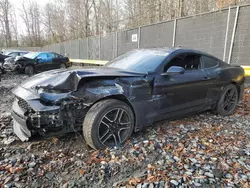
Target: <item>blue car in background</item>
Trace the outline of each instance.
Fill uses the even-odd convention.
[[[54,69],[65,68],[66,68],[72,65],[71,64],[69,60],[69,58],[53,52],[30,52],[30,53],[20,56],[16,58],[14,63],[16,67],[17,68],[15,68],[18,72],[27,74],[27,75],[31,76],[36,73],[37,73]]]

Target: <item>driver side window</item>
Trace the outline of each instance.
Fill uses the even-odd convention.
[[[46,60],[48,58],[46,53],[42,53],[38,55],[37,58],[39,58],[43,60]]]
[[[169,62],[168,62],[164,68],[164,72],[168,72],[166,71],[172,66],[178,66],[182,67],[186,70],[197,70],[201,68],[200,57],[199,55],[193,54],[187,54],[183,55],[179,55],[174,58]]]
[[[47,55],[49,56],[47,57],[51,59],[56,58],[56,54],[52,53],[48,53]]]

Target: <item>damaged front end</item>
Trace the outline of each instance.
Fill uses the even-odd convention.
[[[86,115],[89,109],[95,102],[107,97],[124,94],[129,95],[129,89],[123,90],[123,86],[130,87],[128,81],[122,81],[116,77],[122,78],[122,76],[131,77],[131,80],[136,77],[140,80],[141,74],[117,69],[112,69],[102,67],[104,68],[93,69],[86,69],[76,70],[72,69],[66,70],[54,70],[35,75],[12,91],[15,96],[12,113],[14,121],[14,130],[17,135],[22,141],[26,141],[33,135],[37,133],[43,136],[48,136],[57,135],[82,130],[83,122]]]
[[[13,104],[12,111],[13,121],[14,119],[13,128],[15,133],[22,141],[26,141],[33,135],[38,133],[39,135],[46,136],[63,134],[69,132],[75,131],[79,131],[81,128],[86,108],[89,106],[80,99],[77,99],[68,93],[49,93],[43,92],[39,94],[26,89],[21,87],[19,87],[12,92],[15,94],[15,100]]]

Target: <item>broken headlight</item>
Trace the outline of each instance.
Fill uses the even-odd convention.
[[[44,92],[44,89],[43,88],[39,88],[37,91],[37,92],[39,95]]]

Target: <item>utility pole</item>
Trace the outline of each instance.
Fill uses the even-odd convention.
[[[116,30],[120,29],[119,28],[119,26],[118,19],[119,21],[118,14],[118,0],[116,0]]]

